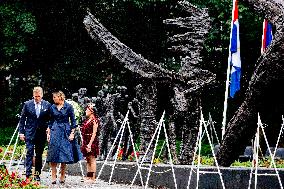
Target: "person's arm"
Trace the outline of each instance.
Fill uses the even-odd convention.
[[[73,107],[72,106],[71,104],[70,107],[70,113],[69,115],[71,123],[70,126],[71,132],[69,136],[69,140],[73,140],[74,138],[75,128],[77,127],[76,122],[74,111]]]
[[[98,120],[95,120],[93,123],[93,131],[92,136],[87,146],[87,151],[91,151],[91,146],[96,137],[98,125]]]
[[[52,113],[52,107],[50,104],[48,111],[48,119],[49,117],[48,126],[46,132],[47,136],[47,140],[49,143],[50,139],[50,131],[54,122],[54,116],[53,118],[51,111]]]
[[[49,117],[48,124],[48,129],[50,130],[51,129],[54,122],[54,117],[52,113],[53,112],[52,109],[52,104],[49,108],[48,113],[48,119]]]
[[[21,115],[19,123],[19,134],[20,140],[25,141],[25,130],[26,114],[26,110],[27,112],[26,107],[26,103],[24,103],[24,105],[22,109]]]
[[[47,140],[49,143],[50,139],[50,128],[48,127],[46,131],[47,136]]]
[[[72,105],[70,105],[70,115],[69,113],[71,124],[71,129],[72,131],[74,128],[74,131],[77,126],[75,117],[74,108],[73,109]]]

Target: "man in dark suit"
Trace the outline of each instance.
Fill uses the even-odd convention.
[[[33,99],[25,102],[22,110],[21,115],[19,126],[19,135],[20,139],[26,143],[26,151],[27,149],[26,158],[26,163],[25,161],[26,169],[26,178],[30,178],[32,174],[32,170],[33,158],[35,154],[35,170],[34,179],[40,182],[40,177],[42,166],[42,156],[44,149],[46,141],[46,131],[48,124],[50,103],[42,99],[43,95],[43,91],[41,87],[35,87],[33,90]]]

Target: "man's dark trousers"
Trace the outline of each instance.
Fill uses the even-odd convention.
[[[35,175],[39,175],[41,174],[42,164],[42,156],[44,149],[46,141],[46,134],[45,130],[41,129],[37,129],[34,140],[26,139],[26,148],[27,150],[25,166],[26,164],[26,175],[27,177],[31,176],[32,172],[33,157],[35,156]]]

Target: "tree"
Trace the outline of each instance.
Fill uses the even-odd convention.
[[[25,6],[25,4],[21,4],[20,2],[15,0],[11,2],[5,2],[1,3],[0,7],[1,25],[1,39],[2,37],[1,44],[1,57],[3,57],[1,64],[1,72],[3,69],[7,69],[7,67],[11,67],[19,65],[23,60],[23,56],[28,50],[29,40],[34,33],[35,33],[36,29],[35,17],[29,12]],[[2,64],[5,63],[5,65]]]
[[[3,121],[3,125],[12,125],[10,124],[16,122],[15,115],[20,112],[16,111],[18,110],[21,99],[19,94],[23,94],[21,88],[26,85],[23,85],[20,83],[23,75],[25,75],[20,73],[26,67],[30,67],[29,72],[35,71],[28,60],[27,62],[28,56],[27,55],[30,50],[32,38],[35,34],[37,27],[36,28],[35,18],[32,14],[27,8],[26,4],[21,2],[22,1],[14,0],[9,1],[5,0],[6,1],[1,1],[0,8],[0,16],[1,20],[0,25],[1,30],[0,31],[0,77],[0,106],[3,108],[0,112],[0,123]],[[4,122],[4,119],[10,120],[8,124]],[[18,90],[15,91],[13,90],[13,86]],[[16,78],[16,82],[12,81]]]

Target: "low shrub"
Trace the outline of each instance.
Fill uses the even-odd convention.
[[[9,173],[5,166],[6,165],[0,165],[0,188],[17,188],[30,189],[34,189],[41,188],[39,182],[35,182],[30,180],[31,179],[24,179],[20,178],[20,177],[17,172],[12,172],[10,175]]]

